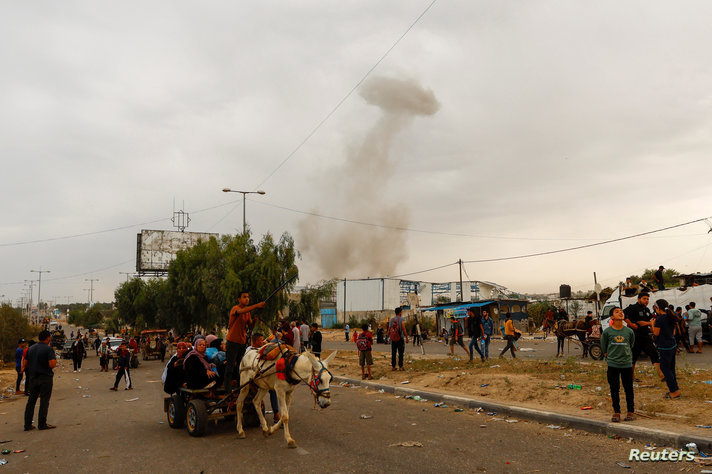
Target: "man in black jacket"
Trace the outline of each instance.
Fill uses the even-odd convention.
[[[81,371],[81,367],[83,359],[87,356],[84,344],[82,340],[81,336],[78,335],[76,339],[72,344],[71,349],[72,358],[73,362],[74,372]]]
[[[658,373],[661,380],[664,378],[660,368],[658,353],[652,338],[651,329],[653,325],[651,312],[647,306],[649,302],[649,293],[641,292],[638,296],[637,303],[629,305],[624,311],[626,325],[635,331],[635,341],[633,349],[633,374],[635,382],[641,382],[635,378],[635,369],[636,361],[643,352],[649,356]]]
[[[471,338],[469,349],[470,356],[469,360],[472,361],[474,356],[473,347],[478,352],[482,361],[486,360],[480,348],[480,340],[483,336],[482,322],[480,316],[476,314],[476,311],[474,307],[470,307],[467,311],[468,316],[467,321],[468,332]]]
[[[39,343],[29,348],[23,362],[23,370],[28,374],[30,387],[24,418],[24,430],[28,431],[36,428],[32,423],[36,402],[39,397],[40,403],[38,417],[38,429],[43,430],[52,429],[57,427],[47,423],[47,416],[53,385],[53,371],[57,363],[54,350],[49,345],[51,337],[49,331],[44,330],[39,333]]]

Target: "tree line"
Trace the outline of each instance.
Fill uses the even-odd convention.
[[[137,330],[152,328],[168,328],[183,333],[199,330],[218,330],[227,325],[229,311],[237,302],[240,291],[249,291],[252,303],[264,300],[283,282],[298,274],[298,268],[295,262],[299,255],[295,249],[292,237],[286,232],[277,241],[268,233],[256,244],[248,232],[234,236],[227,235],[203,241],[188,249],[179,252],[169,266],[166,278],[155,278],[147,280],[135,278],[121,284],[115,291],[115,313],[103,323],[108,331],[130,326]],[[293,281],[267,301],[267,306],[260,310],[260,321],[268,323],[278,319],[278,311],[288,306],[287,292],[296,285]]]

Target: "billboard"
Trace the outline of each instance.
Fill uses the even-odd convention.
[[[156,230],[142,230],[140,234],[137,234],[137,245],[136,270],[139,274],[150,273],[163,273],[167,271],[170,263],[175,257],[178,251],[190,248],[201,240],[206,241],[213,237],[218,238],[218,233],[187,232]]]

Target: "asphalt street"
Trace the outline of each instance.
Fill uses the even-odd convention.
[[[2,449],[25,449],[24,453],[2,455],[9,463],[0,467],[0,473],[52,471],[91,472],[272,472],[276,470],[294,472],[565,472],[573,470],[600,472],[622,469],[615,462],[623,462],[639,472],[671,472],[669,463],[643,463],[627,461],[630,448],[644,448],[638,443],[564,429],[556,430],[537,423],[520,420],[514,423],[469,410],[455,412],[453,408],[435,408],[431,402],[419,402],[359,388],[333,387],[333,406],[323,410],[313,408],[313,401],[306,386],[297,387],[292,413],[292,434],[299,447],[288,450],[281,431],[270,438],[263,437],[259,429],[247,429],[247,439],[237,440],[234,422],[223,421],[210,425],[206,437],[192,439],[184,429],[171,429],[166,422],[160,376],[164,365],[159,361],[147,361],[132,372],[136,389],[130,391],[110,392],[115,374],[98,372],[98,358],[91,352],[81,373],[72,373],[70,361],[61,361],[57,370],[48,421],[59,428],[48,431],[23,431],[24,397],[0,405],[0,441],[12,440],[1,445]],[[419,442],[423,446],[400,446]]]

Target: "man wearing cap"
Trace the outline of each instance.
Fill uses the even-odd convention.
[[[653,277],[658,287],[658,290],[665,290],[663,275],[664,266],[660,265],[658,270],[655,272]]]
[[[28,349],[23,367],[30,380],[30,392],[25,411],[24,420],[24,430],[28,431],[36,428],[32,423],[34,416],[34,410],[38,397],[40,400],[40,404],[38,416],[38,429],[43,430],[52,429],[57,427],[47,423],[48,409],[53,386],[53,370],[57,364],[55,352],[50,346],[50,333],[46,330],[39,332],[39,342]]]
[[[23,378],[24,371],[22,369],[22,362],[25,346],[26,348],[26,340],[22,338],[18,341],[18,347],[15,354],[15,368],[17,373],[16,390],[16,395],[19,395],[23,393],[20,390],[21,383]],[[28,383],[26,379],[26,387]]]

